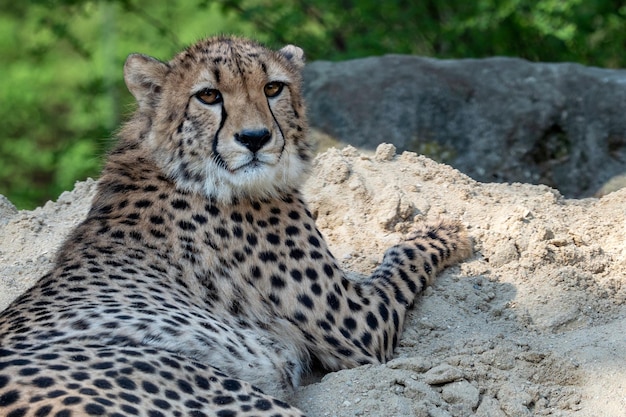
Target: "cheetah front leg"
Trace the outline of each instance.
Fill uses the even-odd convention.
[[[441,221],[435,224],[428,224],[412,234],[402,243],[388,249],[380,266],[365,280],[360,282],[350,281],[343,277],[341,289],[336,285],[333,292],[328,292],[327,301],[330,309],[336,311],[336,315],[328,314],[317,323],[322,332],[321,340],[317,339],[311,347],[313,352],[328,369],[338,369],[357,366],[368,363],[383,363],[390,359],[401,335],[407,309],[413,304],[415,296],[431,284],[437,273],[446,267],[469,257],[472,252],[470,240],[465,229],[458,221]]]

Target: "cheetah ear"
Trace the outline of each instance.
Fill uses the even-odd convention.
[[[278,51],[279,53],[292,63],[299,69],[303,68],[305,64],[305,56],[304,52],[301,48],[294,45],[286,45]]]
[[[140,108],[151,104],[160,96],[161,90],[168,68],[167,64],[148,56],[140,54],[130,54],[127,59],[124,66],[124,76],[127,87],[138,103]]]

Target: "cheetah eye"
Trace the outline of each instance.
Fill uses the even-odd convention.
[[[271,82],[267,83],[264,87],[264,91],[265,95],[269,98],[272,98],[277,96],[282,92],[284,85],[284,83],[276,81],[277,82]]]
[[[222,102],[222,95],[218,90],[214,89],[205,89],[195,94],[195,96],[198,100],[204,104],[211,105],[217,104]]]

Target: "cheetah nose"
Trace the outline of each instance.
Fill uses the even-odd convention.
[[[260,129],[256,130],[246,129],[235,135],[235,140],[243,145],[252,152],[256,152],[264,146],[271,138],[271,134],[268,129]]]

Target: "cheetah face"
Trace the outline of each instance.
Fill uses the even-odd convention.
[[[228,201],[234,197],[267,197],[299,186],[307,169],[310,158],[310,147],[305,138],[307,127],[301,95],[301,80],[300,71],[304,64],[302,49],[289,45],[278,51],[273,51],[247,40],[231,38],[211,38],[192,46],[166,63],[138,54],[129,56],[125,66],[125,78],[128,87],[139,103],[138,113],[150,119],[150,129],[142,146],[148,147],[156,162],[181,189],[199,192],[217,200]]]

